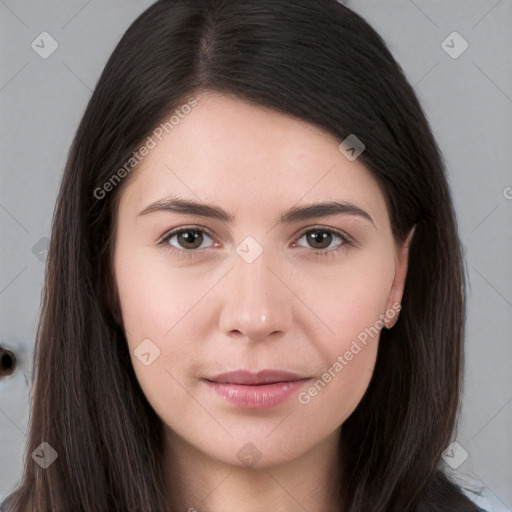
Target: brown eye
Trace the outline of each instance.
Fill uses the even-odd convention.
[[[202,229],[192,228],[181,228],[170,232],[162,238],[162,242],[170,245],[177,249],[190,250],[199,249],[204,241],[206,235],[209,239],[209,235]],[[170,240],[176,238],[177,245],[170,243]]]
[[[333,237],[333,233],[327,230],[315,230],[313,231],[309,231],[306,235],[306,239],[309,244],[311,244],[312,248],[319,249],[326,249],[332,242]]]
[[[352,244],[351,239],[346,235],[340,232],[325,228],[314,228],[304,233],[299,239],[305,238],[309,247],[313,249],[322,250],[328,249],[336,238],[342,241],[338,245],[330,249],[334,250],[339,247],[348,244]],[[299,244],[303,246],[305,245]]]

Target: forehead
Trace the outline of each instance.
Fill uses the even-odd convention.
[[[359,160],[350,161],[337,149],[341,141],[325,130],[305,121],[231,97],[209,92],[196,95],[197,105],[181,118],[176,126],[161,136],[161,140],[153,136],[156,143],[140,163],[122,195],[121,202],[139,211],[148,204],[169,195],[178,195],[201,201],[212,202],[231,206],[231,211],[251,212],[272,209],[301,201],[308,202],[330,199],[356,202],[377,217],[386,213],[385,201],[376,180]]]

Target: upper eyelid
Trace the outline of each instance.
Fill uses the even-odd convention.
[[[187,231],[185,230],[196,231],[203,231],[207,233],[210,237],[214,236],[212,231],[207,228],[203,226],[188,226],[180,226],[172,229],[166,232],[160,237],[159,242],[164,240],[170,237],[175,235],[181,231]]]

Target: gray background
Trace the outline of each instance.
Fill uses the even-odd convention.
[[[445,454],[446,467],[455,466],[454,475],[481,484],[487,489],[484,504],[489,510],[503,512],[512,510],[512,444],[510,436],[512,421],[512,275],[510,263],[512,259],[512,0],[447,1],[414,0],[387,1],[367,1],[345,3],[365,17],[385,39],[419,96],[446,160],[462,239],[465,245],[469,283],[465,390],[455,448]],[[21,363],[15,375],[0,381],[0,501],[11,491],[20,476],[29,408],[28,378],[43,283],[45,252],[56,195],[72,137],[104,64],[126,28],[152,1],[123,0],[37,1],[0,0],[0,149],[1,153],[0,194],[0,345],[14,349]],[[58,42],[58,48],[44,60],[31,46],[45,30]],[[462,49],[462,40],[446,38],[456,30],[470,46],[457,59],[452,57]]]

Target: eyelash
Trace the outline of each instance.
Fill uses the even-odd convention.
[[[189,227],[185,226],[174,229],[164,235],[157,243],[162,246],[164,250],[179,257],[190,258],[194,258],[200,256],[202,251],[199,249],[178,249],[172,246],[168,242],[173,236],[180,233],[189,231],[206,233],[209,237],[214,238],[210,230],[202,226],[194,226]],[[311,232],[318,231],[330,233],[342,239],[343,243],[334,249],[316,250],[312,249],[314,253],[320,256],[325,257],[335,258],[348,250],[348,246],[356,246],[355,242],[350,237],[344,233],[330,228],[325,228],[320,226],[310,228],[302,233],[298,239],[299,240],[305,235]]]

